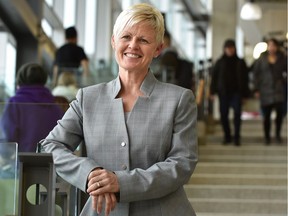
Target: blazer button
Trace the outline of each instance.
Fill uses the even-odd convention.
[[[123,141],[121,144],[122,147],[125,147],[126,145],[125,141],[124,143]]]
[[[127,166],[126,165],[122,165],[122,169],[125,170],[127,169]]]

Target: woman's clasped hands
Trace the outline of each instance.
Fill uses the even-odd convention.
[[[111,211],[113,211],[116,206],[117,202],[117,199],[115,193],[119,193],[119,186],[117,176],[112,172],[108,171],[104,169],[97,168],[90,173],[88,177],[88,187],[87,192],[92,198],[92,203],[93,209],[97,211],[98,215],[102,212],[104,201],[105,203],[105,215],[107,216],[109,215]]]

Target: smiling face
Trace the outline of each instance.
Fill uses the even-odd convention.
[[[115,57],[118,64],[120,72],[124,70],[127,71],[133,71],[146,73],[151,62],[153,58],[158,56],[162,49],[162,43],[157,43],[156,38],[156,33],[149,23],[143,21],[130,27],[125,28],[121,33],[117,35],[113,35],[111,40],[112,46],[115,52]]]

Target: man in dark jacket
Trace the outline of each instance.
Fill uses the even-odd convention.
[[[232,137],[229,122],[229,112],[230,106],[234,111],[234,141],[235,145],[240,145],[240,129],[241,123],[242,101],[243,98],[247,98],[249,96],[248,77],[248,69],[244,59],[241,59],[237,56],[235,42],[234,40],[229,39],[224,42],[224,52],[221,58],[217,60],[212,72],[212,78],[211,82],[210,91],[211,99],[214,99],[214,95],[218,94],[219,98],[220,108],[220,114],[221,122],[223,129],[224,133],[224,137],[223,144],[227,144],[232,142]]]

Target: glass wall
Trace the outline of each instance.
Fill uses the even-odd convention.
[[[18,152],[28,152],[33,153],[38,152],[38,143],[41,139],[45,138],[52,129],[57,123],[58,120],[63,117],[64,112],[67,108],[68,104],[65,104],[61,101],[56,101],[56,103],[28,103],[19,102],[7,103],[1,102],[0,105],[0,215],[17,215],[19,195],[19,173]],[[25,196],[32,206],[38,203],[32,201],[35,200],[35,194],[34,190],[30,191],[30,188],[33,188],[34,183],[27,191],[28,192],[21,195]],[[74,194],[67,191],[65,191],[66,198],[68,196],[72,204]],[[56,193],[57,197],[62,196],[64,191],[57,185],[57,190],[61,193]],[[71,204],[71,210],[69,215],[75,216],[80,214],[72,214],[72,209],[76,206]],[[66,202],[62,209],[70,207],[66,199]],[[56,203],[59,203],[57,198]],[[63,215],[61,214],[55,214],[56,215]]]
[[[0,45],[3,49],[0,50],[0,95],[1,101],[5,100],[6,97],[9,96],[13,95],[15,91],[15,87],[16,65],[16,46],[14,39],[10,33],[8,32],[4,31],[0,32]]]
[[[1,142],[1,139],[0,141],[0,195],[1,193],[0,200],[0,215],[16,215],[17,211],[17,203],[18,180],[17,165],[18,147],[17,143]]]
[[[96,31],[96,27],[97,9],[97,2],[94,0],[86,0],[85,15],[85,33],[84,48],[87,54],[89,55],[93,55],[95,52],[95,45]]]

